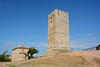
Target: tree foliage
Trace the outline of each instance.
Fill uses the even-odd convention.
[[[96,48],[96,50],[100,50],[100,43]]]
[[[30,47],[28,53],[29,54],[31,58],[33,58],[33,54],[38,53],[40,51],[34,48],[35,47]]]
[[[4,55],[9,51],[5,51],[4,53],[0,55],[0,62],[7,62],[11,60],[12,59],[7,58],[10,56],[8,55]]]

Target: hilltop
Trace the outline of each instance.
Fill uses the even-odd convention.
[[[75,51],[71,52],[63,53],[57,55],[44,57],[37,58],[28,60],[21,61],[15,62],[4,62],[0,63],[0,67],[100,67],[100,50],[94,50],[92,51]]]

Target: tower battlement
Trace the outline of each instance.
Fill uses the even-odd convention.
[[[61,16],[64,15],[62,16],[67,16],[68,14],[68,12],[62,11],[57,9],[56,8],[53,12],[48,15],[48,17],[53,15],[56,14],[57,16],[57,14]]]

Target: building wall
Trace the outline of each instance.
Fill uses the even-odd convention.
[[[28,49],[14,49],[16,50],[12,50],[12,61],[16,61],[28,59],[28,56],[25,56],[25,54],[18,54],[21,52],[25,52],[27,54]]]
[[[55,47],[55,22],[54,24],[55,20],[55,12],[54,11],[49,15],[48,16],[48,49],[56,48]]]
[[[66,49],[70,51],[70,47],[69,34],[69,23],[68,12],[66,12],[59,10],[55,9],[52,13],[48,15],[48,49]]]
[[[16,50],[12,50],[12,61],[16,61],[16,54],[17,56]]]

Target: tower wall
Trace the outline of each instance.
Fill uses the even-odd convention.
[[[70,47],[69,34],[69,23],[68,12],[66,12],[59,10],[55,9],[52,13],[48,15],[48,50],[51,49],[66,49],[70,51]]]
[[[48,49],[56,48],[55,47],[55,11],[54,11],[49,15],[48,16]]]

